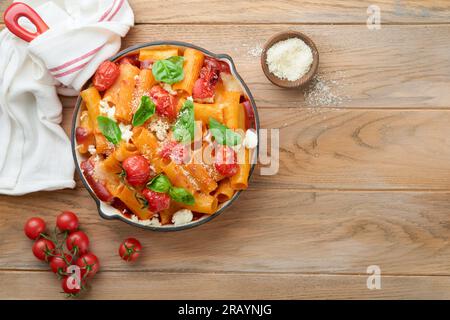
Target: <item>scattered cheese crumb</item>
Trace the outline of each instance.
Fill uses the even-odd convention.
[[[162,88],[168,92],[169,94],[173,95],[177,95],[177,91],[173,90],[173,89],[171,85],[167,83],[160,83],[162,84]]]
[[[121,132],[121,136],[123,141],[127,142],[131,139],[133,134],[131,130],[131,125],[126,125],[122,123],[119,123],[119,127]]]
[[[302,40],[298,38],[291,38],[286,40],[275,43],[267,52],[267,57],[266,61],[270,72],[281,79],[286,79],[290,81],[296,81],[306,74],[310,70],[313,60],[313,56],[311,48]]]
[[[188,96],[190,97],[187,97],[187,101],[188,100],[192,102],[194,101],[192,96]]]
[[[153,216],[152,219],[142,220],[139,219],[136,215],[132,215],[131,218],[131,220],[132,222],[140,224],[144,226],[154,226],[158,227],[162,225],[161,224],[157,216]]]
[[[100,113],[115,121],[115,113],[116,109],[115,106],[110,106],[108,101],[104,100],[100,100]]]
[[[167,137],[167,133],[170,127],[169,123],[161,119],[159,119],[151,122],[148,127],[150,130],[154,132],[158,140],[161,141],[165,140]]]
[[[176,212],[175,212],[172,218],[172,223],[176,226],[184,225],[191,222],[193,218],[193,215],[191,210],[187,209],[182,209]]]
[[[245,137],[243,141],[243,145],[248,149],[255,149],[258,143],[258,137],[255,131],[251,129],[248,129],[245,134]]]

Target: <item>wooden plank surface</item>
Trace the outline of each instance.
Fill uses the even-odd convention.
[[[277,25],[262,25],[257,27],[241,25],[215,26],[206,30],[204,26],[160,25],[141,25],[133,28],[123,44],[123,48],[134,44],[162,40],[176,40],[194,43],[217,53],[227,53],[233,57],[238,70],[254,94],[259,108],[273,107],[280,108],[322,107],[357,108],[450,108],[450,91],[447,86],[450,81],[450,41],[450,25],[426,26],[387,26],[378,31],[372,31],[363,26],[325,26],[321,25],[305,26]],[[261,46],[275,33],[289,29],[303,32],[314,38],[320,53],[319,80],[305,92],[301,90],[286,90],[273,86],[264,75],[260,66],[260,59],[257,53],[261,50]],[[217,39],[228,39],[223,42]]]
[[[382,23],[445,23],[450,20],[449,3],[445,0],[435,0],[431,1],[423,0],[379,0],[375,2],[368,0],[285,0],[268,1],[264,0],[253,0],[249,1],[233,0],[224,1],[220,0],[170,0],[166,1],[146,0],[128,0],[134,10],[136,23],[207,23],[211,24],[228,23],[238,24],[243,23],[352,23],[365,24],[368,17],[367,12],[368,6],[376,4],[380,7]],[[3,12],[12,1],[4,0],[0,2],[0,12]]]
[[[356,299],[384,299],[401,297],[405,299],[449,299],[450,277],[397,276],[393,277],[387,276],[383,278],[381,290],[368,290],[366,286],[367,275],[353,276],[342,275],[260,274],[202,274],[185,272],[181,273],[135,272],[100,272],[92,283],[92,287],[82,298],[87,299],[164,299],[194,299],[198,300],[217,299]],[[59,292],[59,284],[54,275],[48,272],[4,272],[0,271],[0,280],[6,290],[0,290],[0,299],[11,299],[15,297],[23,299],[37,298],[29,295],[30,289],[39,287],[39,298],[44,299],[64,299],[64,295]],[[175,312],[179,309],[171,309],[166,312]],[[29,283],[32,278],[33,286]]]
[[[0,197],[0,298],[13,299],[62,298],[58,282],[43,264],[34,259],[31,252],[32,243],[21,234],[24,220],[33,215],[43,216],[51,225],[60,210],[73,210],[79,214],[83,227],[92,239],[92,250],[101,258],[102,269],[85,299],[124,298],[128,299],[283,298],[450,298],[449,279],[450,179],[449,175],[450,61],[450,3],[446,1],[420,1],[386,0],[376,1],[381,9],[382,29],[371,31],[366,28],[367,8],[373,1],[241,1],[197,0],[161,1],[131,0],[137,24],[123,41],[123,47],[145,42],[168,39],[191,42],[215,52],[230,54],[255,97],[259,109],[262,128],[280,128],[280,169],[276,176],[261,176],[257,170],[249,190],[228,210],[214,221],[195,229],[174,233],[154,233],[134,228],[118,221],[104,221],[98,215],[94,203],[79,181],[75,190],[36,193],[22,197]],[[313,38],[319,48],[321,60],[319,74],[314,84],[305,90],[282,90],[271,85],[261,71],[259,57],[262,44],[274,33],[289,29],[305,32]],[[120,240],[132,236],[137,237],[145,247],[144,255],[135,266],[123,263],[116,254]],[[370,265],[379,265],[382,273],[382,290],[366,289],[366,268]],[[63,98],[63,127],[69,132],[74,99]],[[1,13],[10,1],[1,1]]]
[[[245,192],[230,209],[210,223],[184,232],[168,233],[149,232],[129,226],[119,221],[106,221],[98,216],[93,202],[83,187],[76,190],[33,194],[23,198],[11,198],[0,196],[1,219],[0,224],[2,231],[0,248],[9,255],[0,255],[0,266],[5,270],[42,270],[49,267],[35,260],[30,250],[32,243],[22,235],[22,227],[25,217],[36,215],[42,216],[51,226],[59,210],[74,209],[80,216],[83,228],[92,239],[92,250],[100,257],[104,270],[119,270],[181,272],[269,272],[332,273],[361,274],[370,265],[379,265],[384,274],[397,275],[449,275],[450,249],[448,245],[450,222],[450,193],[434,193],[412,192],[407,193],[373,192],[322,192],[316,193],[287,190],[262,189]],[[131,267],[119,259],[117,252],[121,240],[130,236],[136,237],[144,244],[145,251],[138,264]]]

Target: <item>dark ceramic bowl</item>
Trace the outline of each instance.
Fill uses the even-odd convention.
[[[72,151],[77,171],[83,184],[89,192],[97,205],[98,211],[101,217],[107,219],[118,219],[131,225],[142,228],[154,231],[177,231],[192,228],[203,224],[215,218],[228,208],[238,198],[242,191],[237,191],[230,200],[219,205],[218,211],[211,215],[204,215],[199,219],[184,225],[179,226],[169,225],[158,226],[146,225],[136,222],[125,216],[117,209],[105,202],[101,201],[93,191],[84,176],[80,167],[80,162],[85,158],[76,150],[75,132],[79,122],[79,117],[81,109],[82,100],[79,95],[73,115],[71,139],[72,145]],[[258,135],[258,146],[253,151],[253,156],[252,164],[249,175],[249,180],[254,170],[259,148],[259,131],[260,127],[258,114],[253,97],[248,87],[237,72],[233,60],[229,55],[223,54],[215,54],[202,48],[189,43],[173,41],[161,41],[157,42],[153,42],[137,45],[124,50],[109,59],[115,61],[125,56],[133,53],[143,48],[155,47],[169,45],[189,48],[193,48],[202,52],[206,55],[220,60],[229,64],[231,72],[240,83],[244,94],[250,102],[254,115],[254,120],[250,127],[254,128]],[[87,88],[92,82],[88,81],[84,88]]]

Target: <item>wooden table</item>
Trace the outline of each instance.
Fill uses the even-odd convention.
[[[135,0],[130,2],[136,13],[136,25],[123,42],[123,47],[154,40],[169,39],[191,42],[211,50],[230,54],[255,97],[263,128],[280,128],[280,168],[276,176],[261,176],[257,170],[250,187],[232,208],[210,223],[188,231],[169,233],[146,232],[117,221],[107,221],[100,218],[91,198],[79,181],[75,190],[37,193],[22,197],[0,196],[0,298],[13,299],[63,298],[58,282],[45,264],[36,261],[31,252],[31,243],[22,233],[23,222],[31,215],[40,215],[52,224],[59,210],[73,210],[80,215],[82,225],[91,238],[93,251],[101,258],[102,269],[85,298],[162,299],[275,298],[450,298],[450,3],[446,1],[428,1],[380,0],[382,30],[369,30],[366,25],[368,7],[374,1],[283,1],[193,0],[161,1]],[[271,85],[262,73],[258,56],[260,46],[274,33],[287,29],[303,31],[314,39],[320,51],[321,59],[316,87],[305,91],[280,89]],[[137,264],[126,264],[118,258],[117,251],[120,241],[129,236],[138,237],[145,247],[145,253]],[[367,290],[367,269],[370,265],[380,266],[382,275],[381,290]],[[64,126],[68,131],[75,100],[64,98]],[[1,1],[1,13],[10,1]]]

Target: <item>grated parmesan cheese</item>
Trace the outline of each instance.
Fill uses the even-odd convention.
[[[168,130],[170,129],[170,126],[168,122],[162,120],[162,119],[152,121],[149,125],[148,128],[155,133],[156,136],[159,141],[162,141],[166,139],[168,134]]]
[[[187,209],[182,209],[176,212],[175,212],[172,218],[172,223],[176,226],[178,226],[187,224],[191,222],[193,218],[193,214],[191,210]]]
[[[104,100],[100,100],[100,113],[115,121],[115,114],[116,110],[115,106],[110,106],[108,101]]]
[[[275,43],[267,52],[267,57],[266,62],[270,72],[280,79],[286,79],[290,81],[296,81],[306,74],[310,70],[313,60],[313,56],[311,48],[302,40],[298,38],[291,38],[286,40]]]

